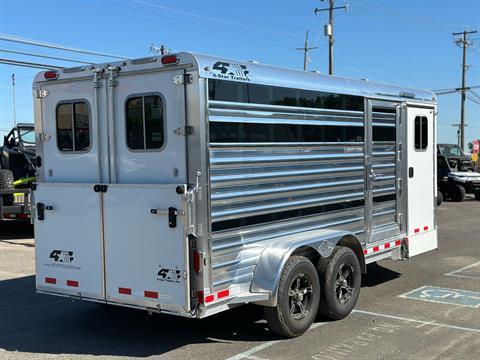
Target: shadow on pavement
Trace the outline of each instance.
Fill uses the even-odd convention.
[[[377,263],[372,263],[367,265],[367,274],[362,276],[362,287],[373,287],[395,279],[400,277],[402,275],[395,271],[389,269]]]
[[[29,239],[34,237],[33,230],[33,226],[28,222],[16,222],[4,221],[0,223],[0,241],[2,240],[25,239]]]
[[[39,294],[35,293],[35,276],[29,276],[15,279],[0,281],[0,348],[11,351],[51,354],[76,354],[125,356],[144,357],[163,354],[190,344],[203,343],[229,343],[239,341],[268,341],[276,338],[267,329],[263,317],[263,311],[259,306],[248,305],[201,320],[184,318],[158,314],[150,315],[143,311],[110,306],[105,306],[85,301],[74,301],[70,299]]]

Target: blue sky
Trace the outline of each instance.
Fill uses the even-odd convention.
[[[150,44],[164,44],[173,51],[192,51],[301,69],[303,64],[303,53],[293,49],[303,46],[305,31],[310,30],[312,45],[320,48],[311,52],[310,70],[327,71],[328,54],[327,41],[323,34],[323,25],[327,19],[327,12],[314,16],[313,9],[328,5],[318,0],[243,0],[239,1],[217,0],[166,1],[150,0],[93,1],[85,0],[44,1],[0,0],[0,33],[131,57],[148,56]],[[335,75],[431,89],[460,87],[461,49],[453,44],[452,32],[464,31],[466,25],[480,31],[480,0],[336,0],[336,5],[350,4],[349,11],[337,10],[335,16]],[[17,122],[33,122],[33,103],[30,90],[33,77],[38,70],[10,66],[0,64],[0,134],[13,124],[11,73],[16,74]],[[456,142],[456,129],[450,125],[459,122],[460,94],[439,96],[439,142]],[[48,55],[103,62],[104,58],[75,54],[0,41],[0,50],[29,51]],[[469,85],[480,85],[480,33],[472,36],[476,41],[468,52],[469,68],[467,78]],[[480,137],[480,105],[466,100],[467,142]],[[76,66],[72,63],[16,55],[0,52],[0,57],[66,66]]]

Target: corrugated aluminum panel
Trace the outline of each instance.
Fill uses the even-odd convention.
[[[390,227],[396,227],[396,202],[395,198],[396,192],[396,141],[373,141],[373,148],[372,164],[374,172],[381,175],[376,177],[373,181],[373,228]],[[372,112],[372,126],[396,127],[396,114],[393,112],[382,112],[381,109]]]
[[[364,142],[342,143],[209,143],[210,167],[210,195],[212,228],[212,271],[214,288],[218,288],[251,280],[255,265],[264,247],[279,236],[308,230],[326,228],[339,228],[352,231],[362,238],[364,229],[364,191],[365,185]],[[363,126],[363,112],[308,109],[308,115],[302,109],[279,106],[277,112],[275,106],[231,103],[212,101],[209,108],[210,122],[266,122],[311,125],[309,124]],[[295,216],[299,210],[297,217],[283,218],[287,215]],[[278,219],[270,217],[273,212]],[[347,207],[354,203],[357,207]]]

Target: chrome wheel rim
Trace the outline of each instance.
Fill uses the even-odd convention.
[[[304,274],[300,274],[294,278],[290,285],[288,295],[289,299],[289,303],[290,315],[294,320],[300,320],[306,317],[309,313],[312,301],[313,288],[310,280]]]
[[[339,268],[336,279],[336,286],[335,284],[337,301],[341,304],[344,305],[349,302],[353,295],[354,289],[354,270],[352,266],[348,264],[342,264]]]

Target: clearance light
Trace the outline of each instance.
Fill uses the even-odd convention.
[[[57,71],[46,71],[44,74],[44,78],[47,80],[53,80],[58,78],[59,74]]]
[[[178,63],[179,60],[177,56],[175,55],[166,55],[161,58],[162,65],[169,65]]]

